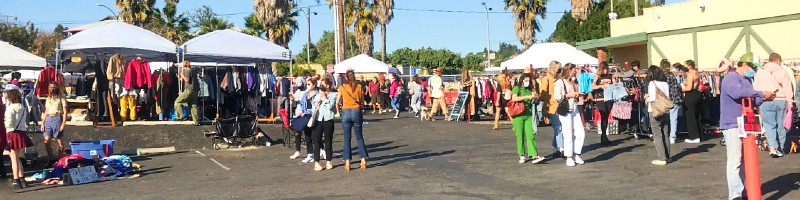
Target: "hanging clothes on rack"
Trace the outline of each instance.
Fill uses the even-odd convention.
[[[35,90],[36,96],[47,96],[49,93],[48,89],[50,83],[55,83],[61,85],[63,79],[63,75],[51,66],[47,66],[41,71],[36,82]]]
[[[142,89],[146,89],[152,87],[153,83],[151,77],[152,77],[150,69],[149,62],[142,58],[137,58],[130,61],[125,72],[125,76],[124,78],[125,82],[124,87],[127,89],[135,88]]]
[[[106,75],[108,80],[119,79],[124,79],[126,74],[125,73],[125,68],[126,64],[121,54],[117,53],[109,58],[109,59],[106,71]]]

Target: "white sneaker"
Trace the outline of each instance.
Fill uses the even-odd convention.
[[[308,154],[306,158],[301,162],[304,163],[310,163],[314,161],[314,158],[312,154]]]
[[[695,144],[700,143],[700,139],[699,138],[694,140],[687,139],[683,142],[688,143]]]
[[[272,143],[268,142],[267,143],[266,141],[265,146],[270,147],[268,146],[272,146]]]
[[[579,155],[575,155],[574,158],[575,163],[581,165],[585,164],[585,161],[580,158]]]
[[[574,160],[571,158],[566,158],[566,164],[568,167],[572,167],[576,166],[576,164],[575,160]]]
[[[675,144],[675,139],[670,139],[670,144]]]
[[[291,157],[290,155],[290,159],[296,159],[300,157],[301,155],[299,151],[296,151]]]
[[[524,156],[520,156],[519,161],[520,164],[524,164],[526,162],[526,158]]]
[[[323,159],[327,159],[326,156],[326,151],[324,150],[320,150],[320,158]]]

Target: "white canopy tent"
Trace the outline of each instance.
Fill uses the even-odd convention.
[[[249,35],[232,30],[226,29],[211,32],[197,37],[186,42],[181,46],[183,50],[184,59],[194,62],[216,62],[232,64],[247,64],[271,61],[290,61],[290,51],[287,49],[260,38]]]
[[[598,60],[582,51],[578,50],[574,47],[565,43],[539,43],[532,46],[527,50],[521,54],[507,61],[501,63],[501,68],[506,68],[510,70],[519,69],[523,69],[533,64],[533,68],[547,68],[550,62],[554,60],[561,62],[562,64],[571,63],[578,65],[597,65]]]
[[[45,59],[41,57],[35,55],[17,47],[10,44],[4,41],[0,41],[0,68],[13,70],[20,69],[40,69],[44,68],[47,64]]]
[[[343,61],[335,65],[334,68],[335,73],[346,73],[347,69],[353,69],[357,73],[391,73],[400,74],[399,70],[384,63],[365,54],[362,54]]]
[[[112,54],[119,53],[128,58],[140,55],[144,58],[150,61],[175,61],[176,44],[148,30],[122,22],[113,22],[103,25],[101,25],[81,31],[65,39],[61,42],[59,51],[64,55],[74,52],[80,52],[87,55],[96,54]]]

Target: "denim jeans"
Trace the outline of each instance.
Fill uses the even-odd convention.
[[[548,114],[548,116],[549,120],[554,132],[554,137],[552,145],[557,150],[564,147],[564,140],[562,130],[562,124],[561,122],[558,114]]]
[[[679,112],[682,106],[676,105],[670,110],[669,111],[670,129],[669,138],[672,139],[676,139],[676,137],[678,129],[678,125],[679,121],[678,122]]]
[[[400,95],[395,95],[397,96],[392,97],[391,101],[391,105],[393,109],[398,110],[399,110],[400,107],[401,97]]]
[[[786,101],[782,100],[777,100],[773,101],[767,101],[763,103],[760,107],[762,123],[766,135],[769,148],[783,150],[784,145],[786,140],[786,130],[783,125],[784,116],[786,111]]]
[[[355,135],[359,153],[360,158],[368,158],[368,155],[364,141],[362,131],[362,125],[363,117],[361,109],[343,109],[342,112],[342,122],[344,130],[344,145],[342,153],[342,158],[345,160],[352,160],[351,149],[351,128],[355,129]]]
[[[739,137],[737,128],[729,129],[723,130],[723,132],[727,154],[726,169],[726,174],[729,193],[728,199],[733,199],[741,196],[745,192],[743,162],[743,154],[742,141]]]
[[[418,93],[416,93],[411,97],[411,101],[410,105],[414,112],[417,113],[420,111],[420,108],[422,100],[422,95]]]

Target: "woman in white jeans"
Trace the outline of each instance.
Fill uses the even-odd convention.
[[[585,136],[585,132],[582,121],[580,117],[580,111],[577,107],[577,101],[582,94],[577,92],[577,88],[574,82],[576,73],[574,64],[568,63],[559,73],[559,79],[555,81],[553,91],[554,89],[553,97],[558,103],[566,101],[568,106],[568,111],[564,112],[557,112],[559,120],[562,126],[561,130],[562,132],[564,143],[564,155],[566,158],[566,165],[571,167],[577,164],[584,164],[584,161],[579,156],[582,152],[582,147],[584,143]]]

